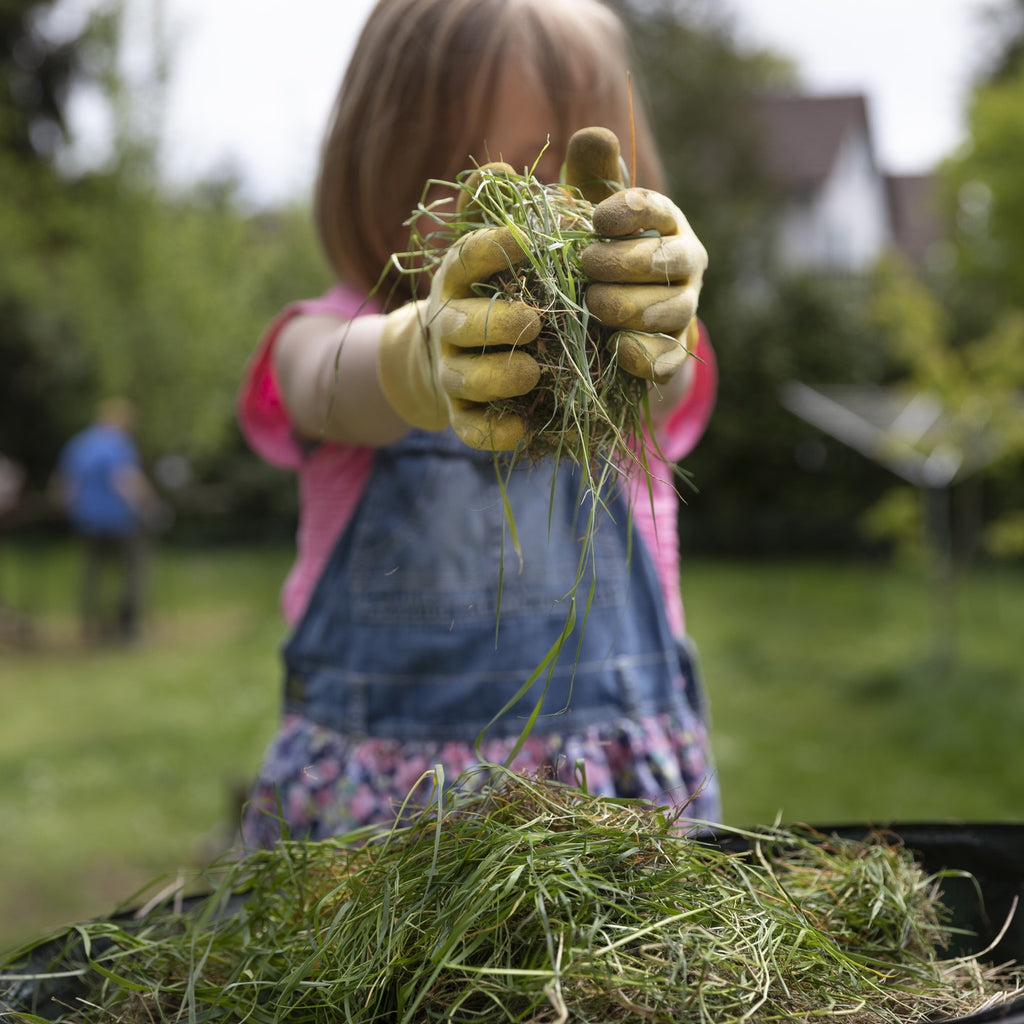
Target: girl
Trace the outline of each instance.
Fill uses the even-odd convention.
[[[707,338],[693,316],[707,255],[677,208],[662,193],[662,172],[642,109],[631,111],[627,49],[620,23],[598,0],[380,0],[369,16],[340,89],[324,142],[315,200],[316,224],[339,284],[318,299],[294,303],[271,324],[247,372],[240,398],[240,423],[252,447],[269,462],[295,470],[301,492],[297,558],[283,590],[283,611],[292,630],[284,649],[284,718],[262,764],[242,825],[246,843],[267,846],[282,833],[316,839],[390,819],[436,764],[450,781],[480,762],[541,771],[594,792],[673,805],[693,819],[717,820],[719,810],[699,678],[685,630],[678,583],[677,504],[670,465],[691,450],[704,429],[715,397],[715,366]],[[537,383],[536,363],[516,347],[539,331],[538,313],[523,303],[473,299],[471,286],[524,255],[508,232],[487,228],[462,236],[446,254],[425,296],[401,274],[380,285],[391,254],[409,248],[408,219],[428,181],[453,181],[461,171],[498,159],[555,182],[565,153],[567,180],[600,200],[593,216],[614,239],[584,252],[590,313],[619,333],[620,366],[651,382],[651,422],[658,444],[649,479],[635,473],[595,532],[585,592],[594,587],[584,627],[577,624],[562,653],[526,694],[519,693],[567,625],[567,601],[579,564],[580,483],[564,465],[517,465],[501,491],[493,460],[520,440],[525,425],[513,414],[499,420],[483,411],[492,398],[526,393]],[[608,192],[618,157],[609,139],[635,139],[637,188]],[[515,571],[502,572],[506,496],[523,549]],[[540,699],[542,708],[523,740],[524,725]],[[653,227],[662,237],[636,239]]]

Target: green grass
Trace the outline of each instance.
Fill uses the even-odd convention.
[[[784,821],[809,823],[1020,820],[1024,806],[1024,778],[1017,769],[1024,716],[1021,625],[1024,620],[1024,580],[1018,570],[990,568],[973,572],[958,587],[954,661],[950,672],[937,671],[932,656],[936,648],[931,591],[918,573],[879,565],[698,564],[685,571],[689,627],[699,643],[711,697],[715,745],[728,823],[739,825]]]
[[[161,551],[151,578],[152,615],[144,638],[135,648],[87,651],[78,646],[74,618],[75,552],[63,546],[41,548],[6,546],[0,554],[0,602],[29,615],[35,646],[0,646],[0,949],[60,924],[108,913],[157,876],[206,862],[231,840],[237,793],[254,771],[276,721],[279,679],[278,647],[284,635],[276,598],[290,555],[284,550]],[[875,565],[700,562],[686,566],[683,582],[691,631],[699,643],[712,705],[715,744],[728,824],[808,823],[1021,820],[1024,778],[1017,769],[1024,724],[1020,623],[1024,622],[1024,579],[1017,569],[978,569],[959,588],[958,664],[946,678],[928,670],[931,626],[929,590],[917,573]]]
[[[85,650],[79,643],[72,609],[77,568],[74,551],[63,548],[4,552],[3,596],[8,607],[29,615],[30,644],[0,646],[0,816],[5,837],[0,846],[0,945],[54,924],[106,913],[154,876],[207,861],[230,841],[236,795],[254,770],[275,722],[279,674],[276,653],[283,632],[276,595],[288,561],[286,552],[162,552],[151,573],[152,611],[144,638],[135,647]]]

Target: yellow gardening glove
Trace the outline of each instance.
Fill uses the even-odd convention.
[[[504,228],[484,228],[462,235],[448,250],[433,277],[429,298],[408,304],[387,317],[379,353],[380,382],[390,404],[408,424],[427,430],[439,430],[450,424],[464,443],[476,449],[513,450],[525,432],[521,418],[513,414],[499,416],[486,407],[490,401],[524,395],[536,385],[541,371],[533,357],[515,347],[535,340],[541,328],[539,314],[523,302],[474,297],[471,286],[521,262],[526,256],[512,232]]]
[[[570,140],[565,167],[565,183],[577,187],[594,206],[593,217],[594,232],[608,240],[591,243],[581,254],[583,270],[592,283],[585,294],[589,312],[606,328],[619,330],[611,342],[617,346],[619,366],[632,375],[664,385],[681,367],[696,344],[697,328],[695,315],[708,255],[678,207],[665,195],[643,188],[623,188],[619,140],[610,130],[594,127],[579,130]]]

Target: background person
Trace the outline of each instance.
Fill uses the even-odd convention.
[[[115,396],[100,403],[94,422],[70,439],[59,454],[55,477],[57,492],[74,531],[82,541],[83,559],[80,599],[80,612],[83,635],[88,642],[116,640],[124,643],[134,640],[139,633],[146,558],[146,526],[158,506],[157,496],[143,471],[133,435],[137,413],[129,400]]]
[[[419,779],[439,763],[449,781],[481,761],[511,764],[587,785],[589,791],[676,806],[697,819],[720,815],[701,686],[680,599],[673,462],[689,452],[705,428],[716,393],[714,355],[694,314],[707,255],[678,208],[663,195],[659,160],[641,106],[630,112],[628,47],[617,17],[596,0],[379,0],[364,26],[327,127],[316,194],[316,222],[339,283],[324,296],[291,304],[270,326],[247,371],[238,404],[243,431],[260,456],[296,472],[300,494],[297,558],[283,589],[283,609],[291,631],[285,650],[284,716],[264,758],[242,825],[248,844],[273,844],[283,824],[291,835],[318,838],[391,819]],[[514,346],[537,333],[540,317],[524,303],[471,299],[472,286],[522,255],[507,232],[482,230],[455,241],[426,295],[401,274],[377,287],[393,253],[409,248],[408,220],[428,181],[452,182],[461,171],[495,160],[532,168],[540,180],[554,183],[576,130],[597,125],[635,143],[637,189],[617,192],[596,208],[626,236],[654,227],[661,238],[598,243],[587,274],[604,283],[606,303],[593,313],[609,328],[624,328],[619,351],[636,350],[630,373],[651,380],[651,411],[661,458],[653,453],[650,485],[636,473],[596,532],[595,601],[555,665],[541,714],[523,743],[523,727],[544,681],[504,715],[499,713],[545,657],[566,622],[566,602],[578,561],[579,479],[564,465],[518,463],[506,486],[523,549],[521,571],[502,573],[503,494],[497,484],[493,454],[514,448],[524,425],[513,416],[496,420],[485,413],[489,399],[529,392],[538,377],[533,359]],[[608,178],[608,152],[600,149],[570,161],[570,179]]]

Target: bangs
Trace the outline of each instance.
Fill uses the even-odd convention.
[[[559,0],[515,0],[490,4],[478,4],[463,13],[458,27],[449,39],[445,62],[449,68],[464,61],[479,68],[475,87],[462,97],[463,117],[452,119],[454,131],[447,140],[453,161],[447,177],[467,169],[466,160],[477,151],[490,121],[501,71],[508,66],[520,67],[524,75],[533,75],[551,101],[556,123],[550,126],[551,147],[563,152],[572,133],[579,128],[598,124],[614,130],[628,153],[630,126],[630,82],[625,40],[616,15],[599,3]],[[443,88],[442,92],[453,97],[453,90]]]

